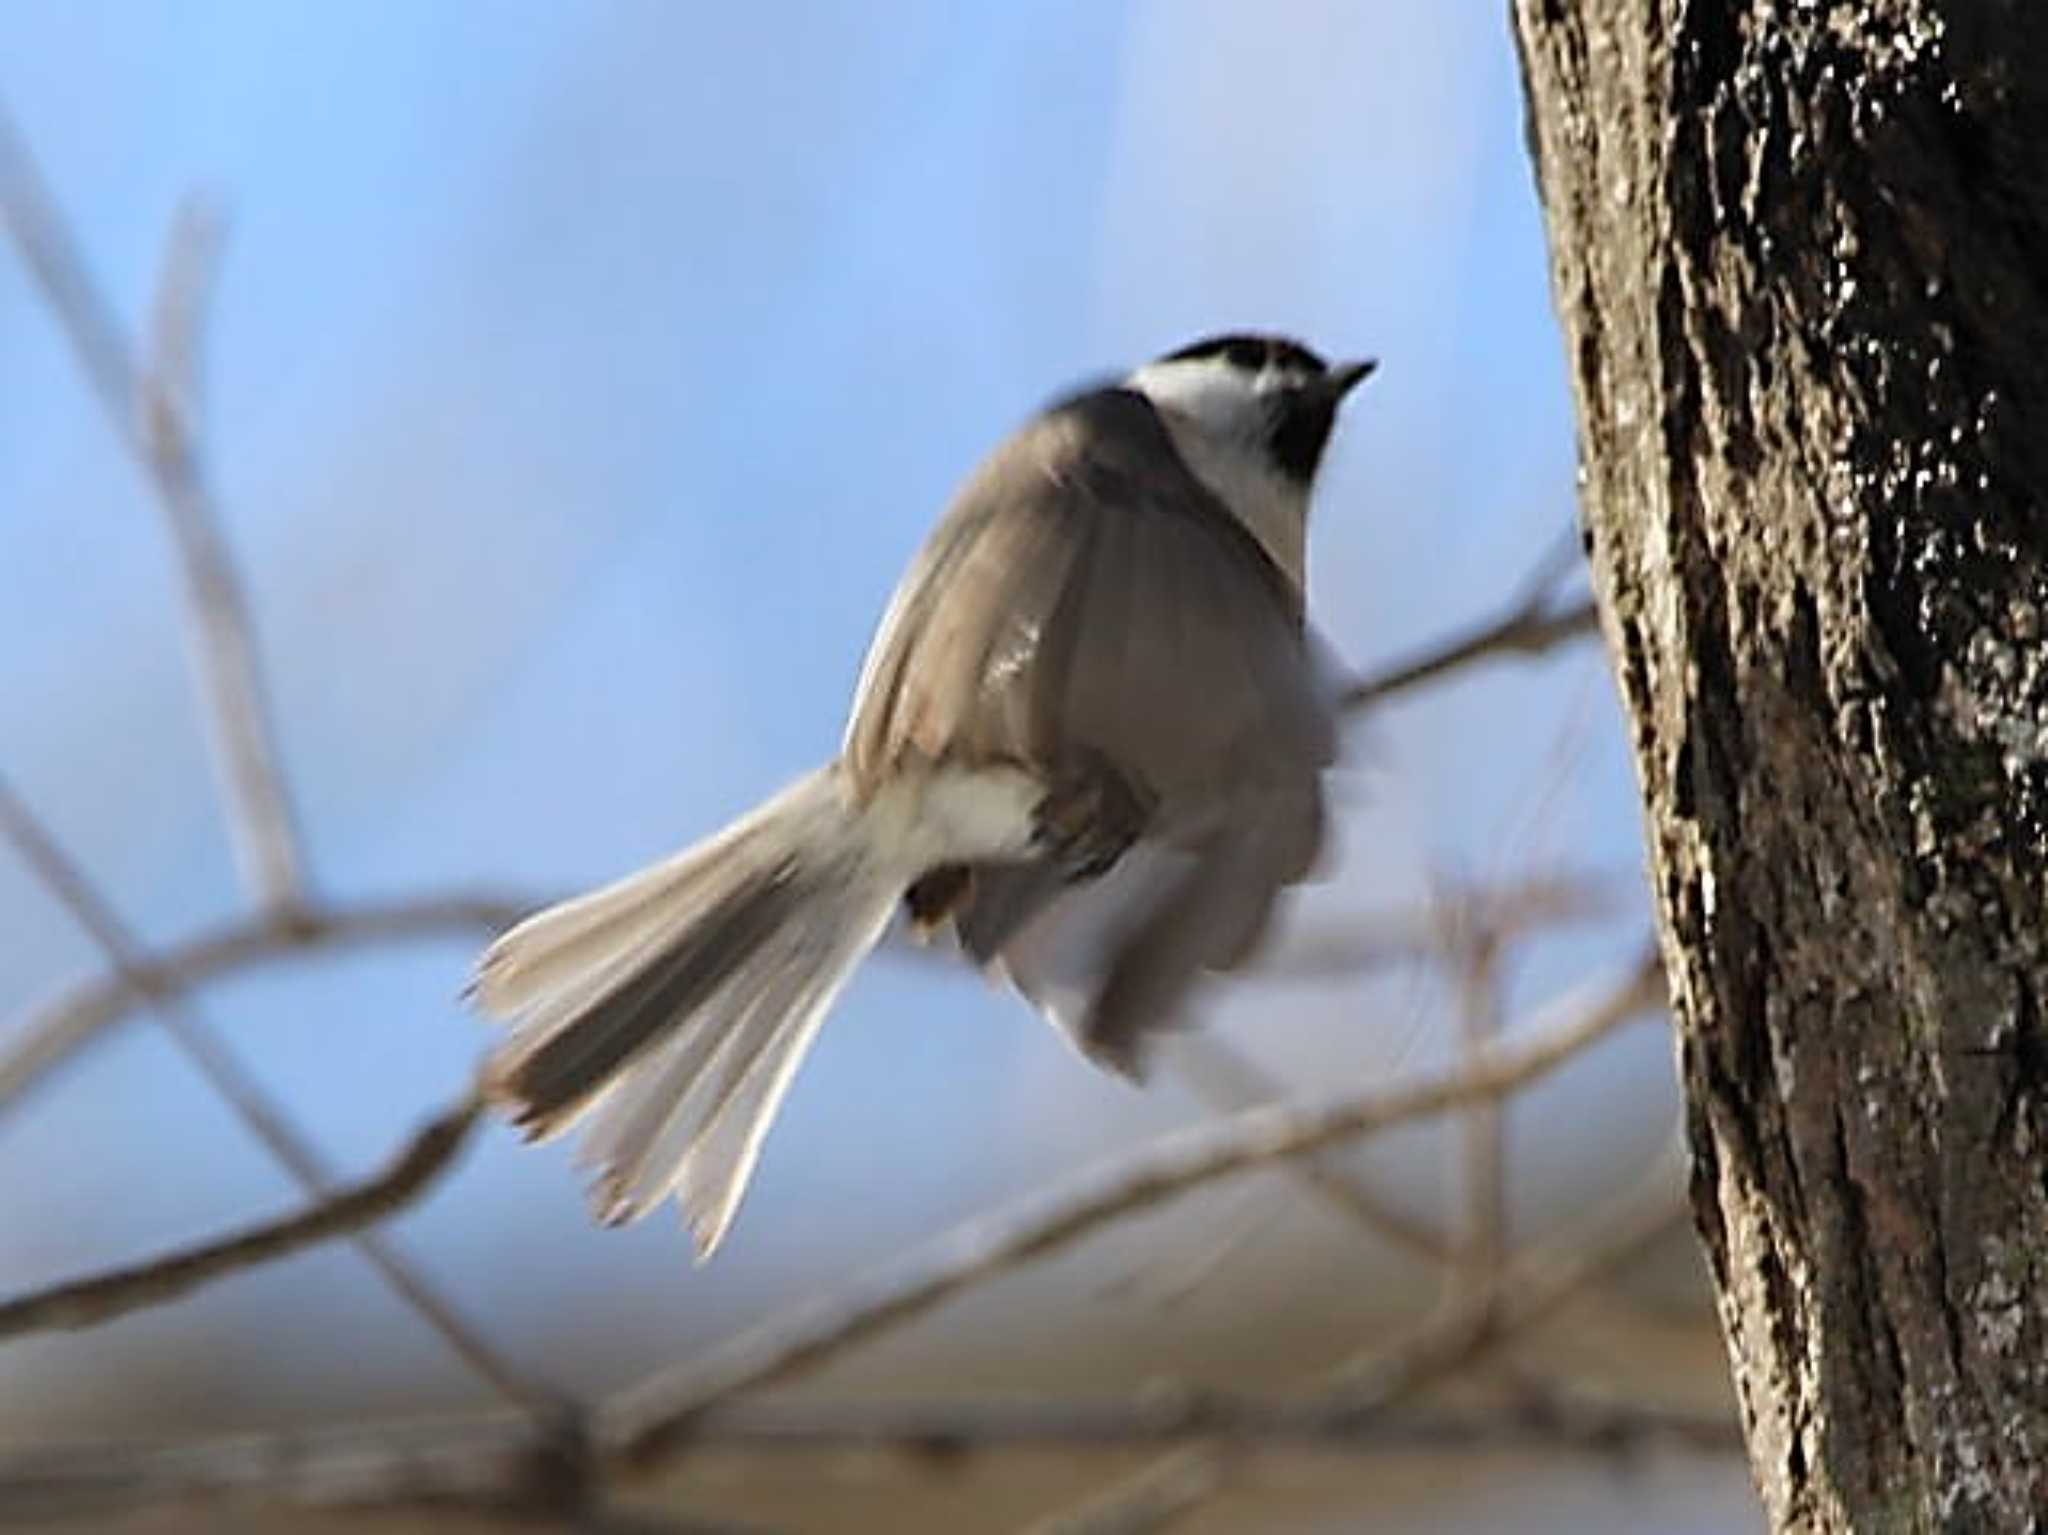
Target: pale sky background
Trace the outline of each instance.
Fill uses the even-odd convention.
[[[342,897],[458,883],[553,894],[609,877],[705,832],[832,751],[871,623],[951,488],[1000,434],[1061,389],[1220,328],[1267,327],[1383,363],[1337,435],[1312,536],[1314,606],[1340,655],[1369,666],[1489,612],[1570,523],[1572,431],[1504,11],[1496,1],[962,5],[934,0],[755,6],[502,0],[0,4],[0,88],[113,298],[138,321],[177,199],[199,188],[228,210],[231,237],[206,352],[208,460],[250,590],[319,889]],[[442,1192],[398,1225],[409,1247],[524,1357],[589,1390],[616,1384],[972,1212],[1199,1112],[1169,1080],[1142,1094],[1093,1074],[1025,1010],[965,973],[883,960],[856,985],[798,1082],[725,1253],[699,1271],[667,1212],[624,1234],[591,1230],[565,1150],[529,1151],[495,1129]],[[173,561],[156,511],[11,252],[0,272],[0,767],[145,934],[161,941],[221,922],[242,904],[186,669]],[[1341,860],[1303,907],[1325,918],[1420,897],[1436,882],[1572,865],[1634,877],[1640,861],[1629,771],[1598,652],[1585,646],[1545,664],[1491,669],[1355,729]],[[339,1245],[106,1329],[12,1345],[0,1382],[0,1432],[39,1435],[356,1414],[476,1400],[470,1380]],[[0,1289],[114,1262],[284,1205],[289,1186],[145,1026],[96,1047],[0,1124]],[[341,1167],[366,1168],[458,1086],[489,1035],[455,1000],[469,949],[455,943],[264,973],[202,1004]],[[1622,1035],[1516,1114],[1517,1219],[1532,1230],[1623,1179],[1655,1149],[1671,1108],[1668,1037],[1647,1026]],[[1444,1059],[1446,1024],[1433,983],[1406,973],[1364,987],[1237,987],[1205,1011],[1277,1068],[1322,1087]],[[0,1030],[95,960],[85,941],[15,859],[0,853]],[[1359,1240],[1304,1215],[1295,1259],[1240,1278],[1214,1308],[1342,1306],[1361,1291]],[[1170,1223],[1009,1282],[1004,1317],[1055,1316],[1151,1242],[1200,1246]],[[1172,1369],[1174,1326],[1096,1297],[1082,1307],[1108,1389]],[[1532,952],[1514,994],[1533,1001],[1634,944],[1640,917]],[[1420,1133],[1371,1154],[1385,1182],[1426,1213],[1438,1197],[1442,1146]]]

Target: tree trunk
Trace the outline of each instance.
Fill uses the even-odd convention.
[[[2048,1525],[2048,844],[2048,4],[2025,0],[1515,0],[1534,154],[1578,404],[1585,538],[1634,744],[1688,1096],[1696,1213],[1712,1264],[1756,1477],[1775,1530],[2025,1530]]]

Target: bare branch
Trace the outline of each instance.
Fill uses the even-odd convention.
[[[219,1239],[0,1302],[0,1339],[32,1332],[93,1326],[145,1307],[166,1303],[200,1286],[255,1265],[274,1261],[335,1237],[359,1231],[416,1201],[455,1160],[482,1113],[480,1100],[473,1097],[443,1112],[412,1136],[386,1170],[362,1182],[335,1190],[311,1208]]]
[[[979,1451],[1031,1446],[1110,1451],[1198,1441],[1252,1445],[1452,1446],[1533,1439],[1548,1443],[1569,1442],[1571,1429],[1552,1436],[1551,1425],[1523,1412],[1534,1404],[1545,1419],[1562,1400],[1558,1393],[1518,1391],[1508,1403],[1437,1411],[1367,1412],[1338,1394],[1289,1396],[1167,1387],[1106,1400],[736,1402],[707,1415],[694,1438],[699,1447],[789,1452],[866,1448],[939,1458]],[[1740,1448],[1734,1424],[1726,1415],[1667,1412],[1644,1404],[1612,1403],[1613,1420],[1639,1422],[1649,1433],[1672,1429],[1689,1438],[1695,1430],[1711,1448]]]
[[[1291,1174],[1321,1203],[1407,1253],[1436,1263],[1451,1256],[1450,1246],[1427,1225],[1392,1206],[1332,1158],[1305,1155],[1286,1164]],[[1175,1073],[1208,1108],[1219,1114],[1234,1114],[1292,1097],[1288,1087],[1264,1071],[1218,1036],[1189,1034],[1172,1042],[1171,1064]]]
[[[1079,1505],[1030,1523],[1024,1535],[1111,1535],[1163,1529],[1217,1493],[1230,1457],[1227,1452],[1294,1444],[1338,1445],[1354,1453],[1360,1449],[1459,1450],[1524,1447],[1618,1455],[1652,1443],[1681,1446],[1700,1453],[1734,1455],[1745,1447],[1735,1416],[1526,1389],[1499,1408],[1426,1413],[1364,1411],[1336,1396],[1281,1404],[1223,1394],[1188,1397],[1164,1442],[1182,1445]],[[1143,1443],[1142,1436],[1118,1431],[1159,1426],[1157,1412],[1150,1423],[1097,1422],[1091,1444]],[[723,1413],[711,1420],[720,1429],[727,1427]]]
[[[1476,1297],[1491,1297],[1507,1246],[1507,1197],[1502,1104],[1496,1099],[1470,1104],[1461,1115],[1461,1152],[1465,1207],[1456,1289],[1470,1290]],[[1496,1044],[1502,1024],[1500,981],[1502,946],[1500,935],[1482,925],[1468,925],[1456,940],[1459,1025],[1463,1060],[1480,1060]]]
[[[63,323],[89,381],[131,449],[138,447],[128,417],[134,403],[134,368],[127,338],[116,319],[89,284],[83,257],[69,231],[54,213],[54,199],[32,160],[10,114],[0,104],[0,214],[21,257]]]
[[[154,442],[199,437],[202,386],[202,330],[216,286],[226,230],[219,209],[208,200],[189,195],[179,206],[165,242],[155,296],[148,367],[143,395],[144,426]]]
[[[917,1318],[967,1287],[1055,1250],[1114,1221],[1160,1204],[1223,1177],[1319,1150],[1514,1090],[1559,1067],[1602,1036],[1661,1001],[1661,978],[1639,969],[1529,1042],[1504,1045],[1462,1071],[1312,1106],[1283,1105],[1264,1108],[1164,1139],[1135,1156],[1075,1179],[1020,1209],[974,1220],[937,1240],[911,1262],[844,1299],[814,1303],[744,1334],[699,1363],[664,1372],[605,1407],[608,1434],[635,1463],[658,1459],[684,1441],[704,1412],[739,1395],[814,1370],[849,1349]]]
[[[159,994],[191,991],[220,976],[321,950],[492,933],[502,930],[544,901],[505,893],[446,891],[347,906],[309,905],[284,923],[267,916],[244,919],[139,959],[130,971],[79,982],[38,1010],[0,1057],[0,1116],[48,1073],[102,1032]]]
[[[773,1528],[752,1522],[736,1523],[727,1520],[678,1515],[643,1509],[599,1509],[578,1511],[574,1528],[578,1535],[777,1535]]]
[[[332,1180],[309,1141],[228,1048],[162,980],[146,981],[150,966],[143,947],[6,782],[0,778],[0,830],[95,941],[130,989],[148,995],[154,1013],[177,1048],[311,1199],[324,1200]],[[553,1417],[562,1411],[559,1395],[532,1382],[502,1359],[477,1330],[409,1263],[390,1240],[371,1230],[352,1230],[350,1239],[388,1284],[478,1374],[510,1398]]]
[[[532,1508],[535,1488],[547,1485],[545,1446],[525,1419],[497,1414],[456,1420],[396,1422],[371,1429],[279,1432],[170,1444],[108,1442],[0,1450],[0,1524],[112,1514],[123,1510],[207,1499],[313,1507]]]
[[[1734,1453],[1742,1444],[1731,1417],[1621,1401],[1601,1402],[1533,1390],[1484,1408],[1362,1412],[1338,1398],[1287,1398],[1226,1392],[1154,1391],[1126,1399],[735,1403],[705,1416],[692,1432],[695,1448],[779,1456],[888,1454],[910,1472],[954,1466],[961,1457],[1029,1448],[1115,1454],[1150,1447],[1187,1446],[1173,1458],[1200,1459],[1224,1445],[1245,1449],[1340,1447],[1353,1454],[1522,1447],[1607,1455],[1654,1442],[1715,1454]],[[231,1501],[273,1506],[498,1510],[527,1514],[571,1505],[563,1490],[581,1485],[612,1461],[614,1450],[595,1444],[579,1462],[573,1449],[515,1416],[500,1413],[357,1428],[279,1432],[164,1445],[113,1442],[0,1450],[0,1523],[90,1515],[170,1502]]]
[[[1358,710],[1411,690],[1484,659],[1507,656],[1537,656],[1598,629],[1598,609],[1592,598],[1587,598],[1565,607],[1551,608],[1541,601],[1520,603],[1507,614],[1400,662],[1359,678],[1340,694],[1340,707],[1347,711]]]
[[[1149,1462],[1136,1472],[1082,1503],[1028,1523],[1022,1535],[1157,1535],[1209,1500],[1221,1486],[1225,1456],[1211,1443],[1187,1447]]]
[[[184,406],[193,398],[199,316],[217,249],[217,225],[188,211],[175,228],[165,266],[168,281],[159,299],[159,334],[172,344],[173,354],[140,367],[117,316],[94,286],[84,256],[11,119],[0,110],[0,205],[15,245],[57,317],[117,434],[146,474],[164,510],[182,563],[200,676],[229,807],[230,828],[245,875],[269,910],[290,911],[302,897],[300,840],[279,765],[275,731],[244,594],[224,542]]]
[[[1191,1250],[1141,1256],[1127,1271],[1107,1278],[1096,1292],[1104,1297],[1126,1299],[1136,1306],[1162,1312],[1181,1306],[1214,1280],[1238,1257],[1259,1251],[1262,1239],[1284,1213],[1284,1207],[1248,1183],[1219,1195],[1215,1212]]]

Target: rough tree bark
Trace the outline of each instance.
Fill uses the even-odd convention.
[[[2040,0],[1515,0],[1531,137],[1578,402],[1585,535],[1637,758],[1690,1110],[1696,1215],[1711,1259],[1756,1477],[1776,1530],[2040,1529],[2048,1518],[2048,909],[2048,22]]]

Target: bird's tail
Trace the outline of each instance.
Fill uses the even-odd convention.
[[[580,1158],[598,1171],[592,1198],[601,1219],[618,1224],[642,1216],[673,1191],[684,1209],[701,1259],[715,1249],[731,1220],[786,1088],[837,993],[886,929],[896,902],[915,873],[887,855],[890,839],[874,832],[874,811],[851,804],[835,767],[801,780],[719,835],[618,883],[532,916],[499,939],[481,960],[471,993],[484,1011],[512,1023],[514,1032],[485,1065],[485,1088],[533,1138],[552,1136],[592,1116]]]

